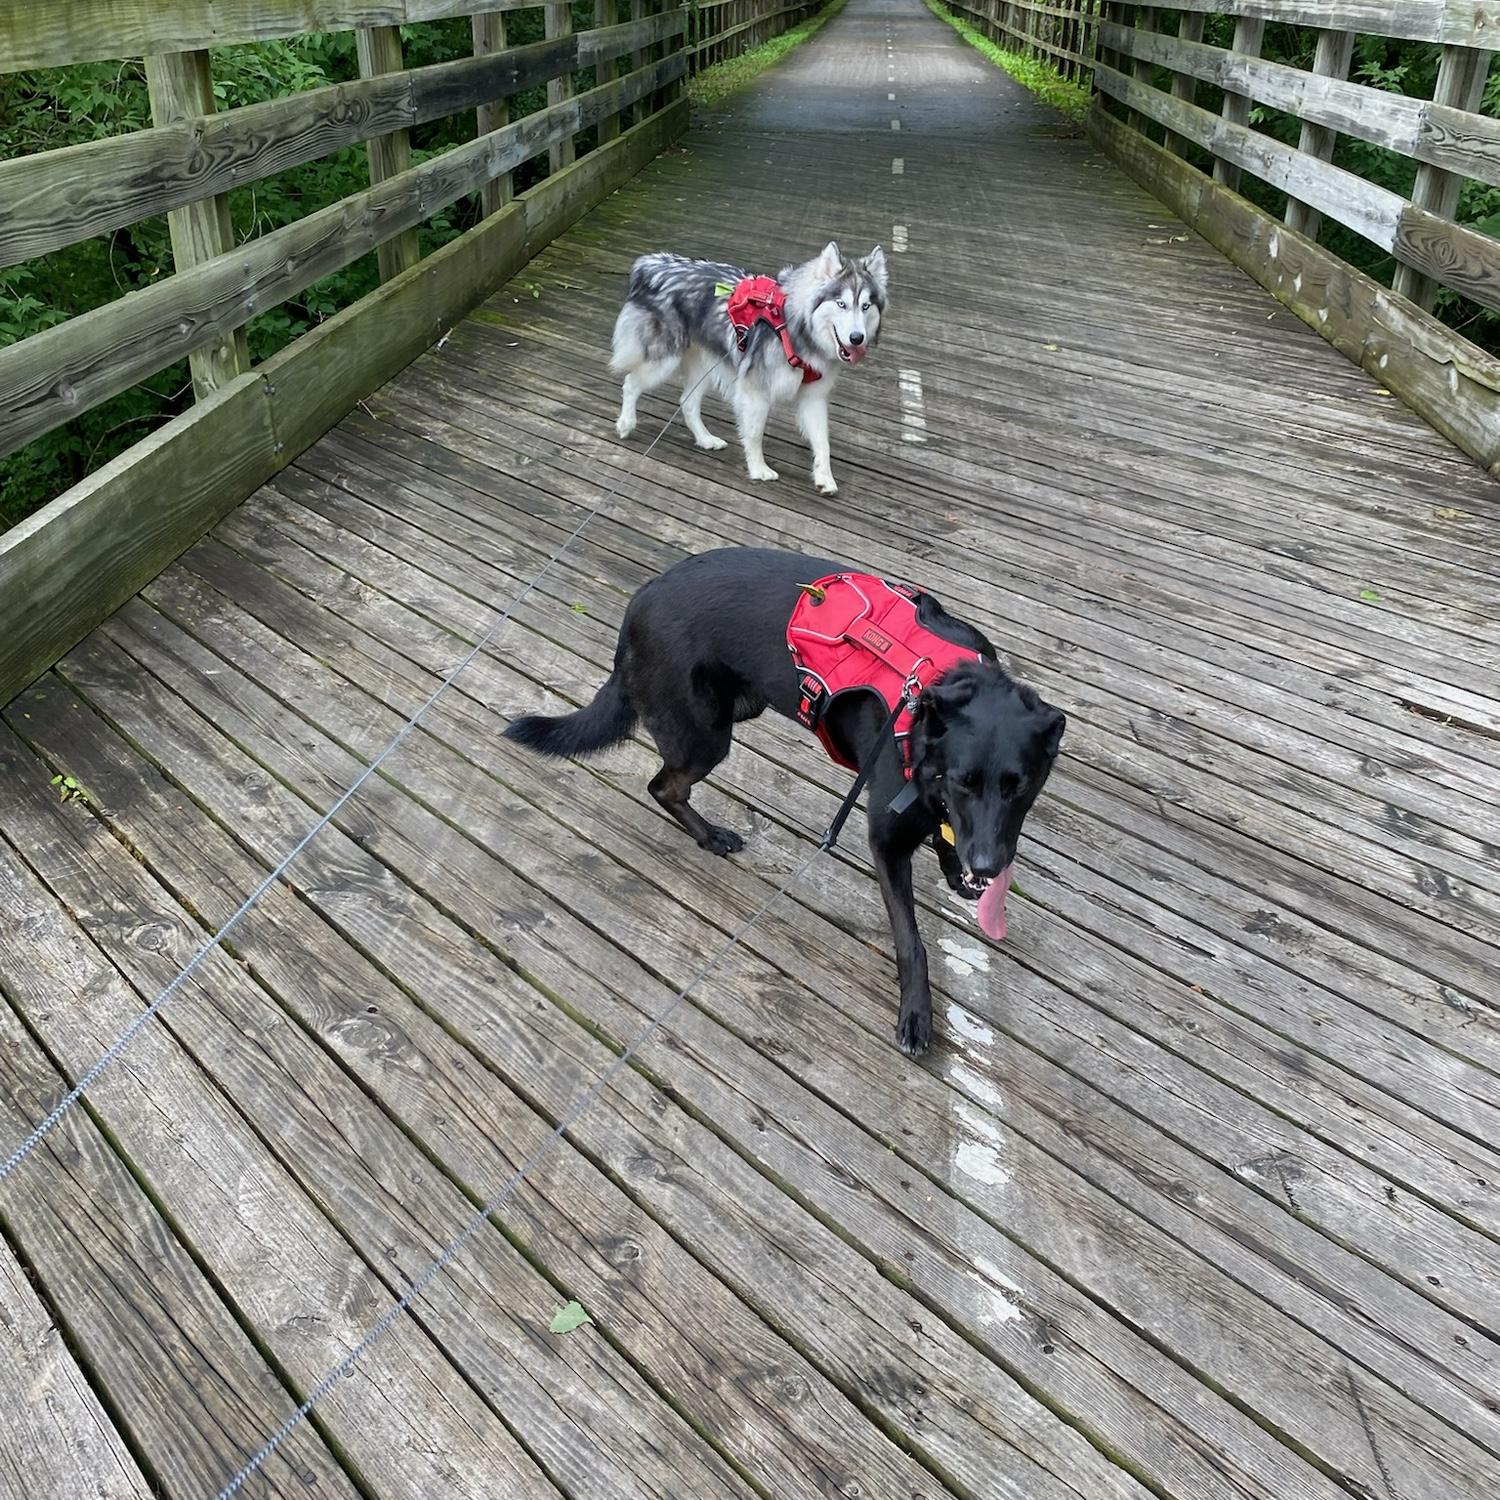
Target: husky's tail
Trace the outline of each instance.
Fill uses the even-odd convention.
[[[527,715],[516,720],[504,730],[504,736],[543,755],[561,757],[588,755],[619,743],[628,737],[637,722],[637,716],[618,673],[612,673],[587,707],[559,716]]]

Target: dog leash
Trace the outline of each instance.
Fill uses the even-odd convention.
[[[569,1108],[545,1138],[385,1312],[356,1345],[324,1375],[310,1393],[218,1493],[214,1500],[232,1500],[329,1391],[350,1374],[359,1360],[434,1281],[481,1228],[510,1199],[536,1165],[575,1124],[654,1035],[661,1030],[698,985],[707,978],[805,874],[818,858],[833,849],[888,741],[895,754],[894,726],[902,709],[914,707],[915,697],[905,692],[882,730],[876,754],[861,768],[819,842],[733,932]]]
[[[353,781],[255,887],[222,926],[195,951],[175,976],[162,988],[148,1006],[131,1021],[50,1112],[0,1164],[0,1186],[11,1176],[139,1035],[177,991],[240,924],[268,890],[284,876],[289,867],[411,733],[462,672],[492,641],[604,507],[616,496],[622,484],[636,473],[634,466],[620,476],[473,645]],[[685,392],[637,463],[644,462],[667,433],[689,397],[729,358],[724,354]]]

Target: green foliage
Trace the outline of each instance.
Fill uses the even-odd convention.
[[[813,35],[842,10],[848,0],[833,0],[804,22],[756,47],[704,69],[691,79],[687,86],[688,97],[694,107],[707,107],[715,104],[778,62],[790,52]]]
[[[161,216],[0,271],[0,348],[171,275],[173,267],[167,221]],[[0,159],[111,137],[151,125],[144,65],[130,60],[0,76]],[[183,361],[0,461],[0,530],[13,524],[117,454],[191,402],[191,383]],[[215,104],[227,110],[358,77],[354,32],[338,32],[215,50],[212,56]],[[359,145],[230,193],[231,221],[237,243],[258,237],[361,190],[369,183],[367,150]],[[252,320],[246,330],[251,357],[258,362],[378,285],[376,258],[371,253]],[[402,27],[404,62],[415,68],[470,55],[470,22],[464,18]],[[474,135],[472,112],[413,129],[413,160],[420,161]],[[419,230],[424,254],[453,238],[478,219],[477,198],[441,210]],[[538,8],[507,13],[507,41],[520,46],[543,39],[543,12]],[[539,86],[510,100],[512,119],[545,107],[545,89]],[[530,163],[515,175],[518,190],[530,185],[545,171],[545,163]],[[576,29],[595,25],[593,0],[572,7]],[[574,79],[579,90],[593,86],[592,69]]]
[[[985,35],[969,22],[957,16],[938,0],[925,0],[927,7],[991,62],[1045,102],[1080,123],[1087,114],[1091,100],[1089,91],[1063,77],[1055,68],[1034,58],[1005,49]]]

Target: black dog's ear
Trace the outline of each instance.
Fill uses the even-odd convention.
[[[972,675],[965,673],[952,678],[945,678],[923,691],[918,703],[918,715],[925,731],[934,738],[941,735],[956,716],[973,700],[978,688],[978,682]]]
[[[1043,724],[1043,751],[1049,760],[1056,757],[1067,723],[1066,715],[1060,710],[1048,706],[1047,716]]]

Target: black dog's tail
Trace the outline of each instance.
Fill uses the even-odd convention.
[[[629,736],[637,721],[637,714],[630,702],[619,674],[612,673],[587,707],[559,716],[527,715],[514,721],[504,732],[505,737],[544,755],[558,757],[588,755],[619,743]]]

